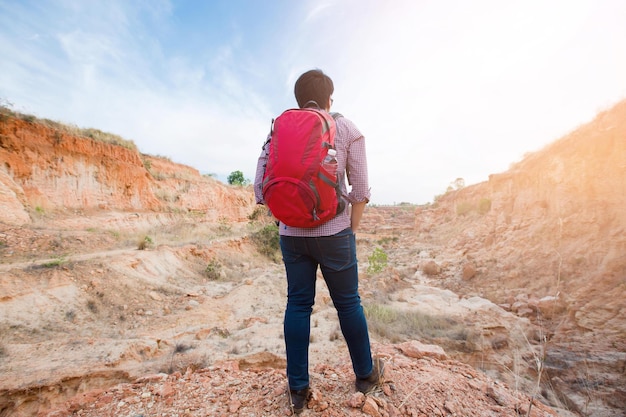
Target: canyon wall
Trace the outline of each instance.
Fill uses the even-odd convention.
[[[543,370],[547,384],[561,391],[562,398],[569,399],[570,407],[586,416],[585,405],[594,400],[622,410],[626,405],[626,115],[626,100],[544,148],[528,155],[505,172],[491,175],[488,181],[446,193],[431,206],[418,208],[415,228],[438,238],[450,253],[460,257],[459,262],[447,270],[447,276],[439,282],[460,294],[479,294],[521,316],[529,317],[541,330]],[[589,385],[599,389],[590,398]],[[578,381],[587,381],[587,386],[579,386]]]
[[[250,188],[229,186],[207,176],[203,176],[193,168],[172,162],[165,158],[144,155],[135,149],[70,134],[65,131],[43,124],[3,115],[0,124],[0,222],[16,225],[29,223],[33,212],[87,210],[154,211],[182,210],[206,213],[211,218],[239,219],[246,216],[254,204]]]

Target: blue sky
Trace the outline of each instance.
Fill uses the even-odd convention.
[[[373,204],[428,203],[459,176],[469,185],[487,180],[490,174],[506,171],[510,165],[559,138],[626,97],[626,2],[621,0],[525,0],[428,1],[412,0],[229,0],[225,1],[107,0],[0,0],[0,100],[15,110],[66,123],[103,130],[134,141],[142,153],[165,156],[223,180],[236,169],[252,180],[258,155],[272,118],[294,105],[293,84],[301,73],[315,67],[323,70],[335,80],[334,108],[355,122],[366,137]]]

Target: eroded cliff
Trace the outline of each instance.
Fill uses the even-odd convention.
[[[51,126],[15,117],[3,116],[0,125],[0,201],[0,222],[18,225],[28,223],[32,213],[46,211],[70,211],[77,210],[164,211],[178,210],[202,212],[215,219],[219,217],[238,219],[246,216],[254,203],[249,189],[230,187],[208,176],[203,176],[195,169],[158,157],[142,154],[136,149],[74,135]]]

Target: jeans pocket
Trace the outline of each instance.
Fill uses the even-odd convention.
[[[280,246],[284,263],[296,263],[302,261],[307,258],[308,252],[307,253],[305,238],[288,236],[280,236]]]
[[[322,238],[320,245],[323,249],[322,263],[328,268],[335,271],[341,271],[350,268],[356,264],[356,246],[353,232],[348,233],[340,232],[339,234]]]

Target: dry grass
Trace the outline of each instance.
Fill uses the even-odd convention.
[[[394,343],[415,339],[433,339],[442,338],[454,340],[467,340],[467,330],[464,325],[451,318],[442,316],[434,316],[415,310],[399,310],[383,304],[365,304],[364,308],[370,330],[382,337]]]
[[[26,114],[12,110],[9,105],[0,105],[0,123],[8,118],[14,118],[28,122],[42,125],[55,130],[54,137],[56,143],[61,143],[63,139],[62,134],[64,133],[69,135],[92,139],[96,141],[117,145],[133,150],[137,150],[137,146],[133,141],[124,139],[118,135],[102,131],[92,128],[81,128],[77,126],[62,123],[48,119],[42,119],[30,114]]]

